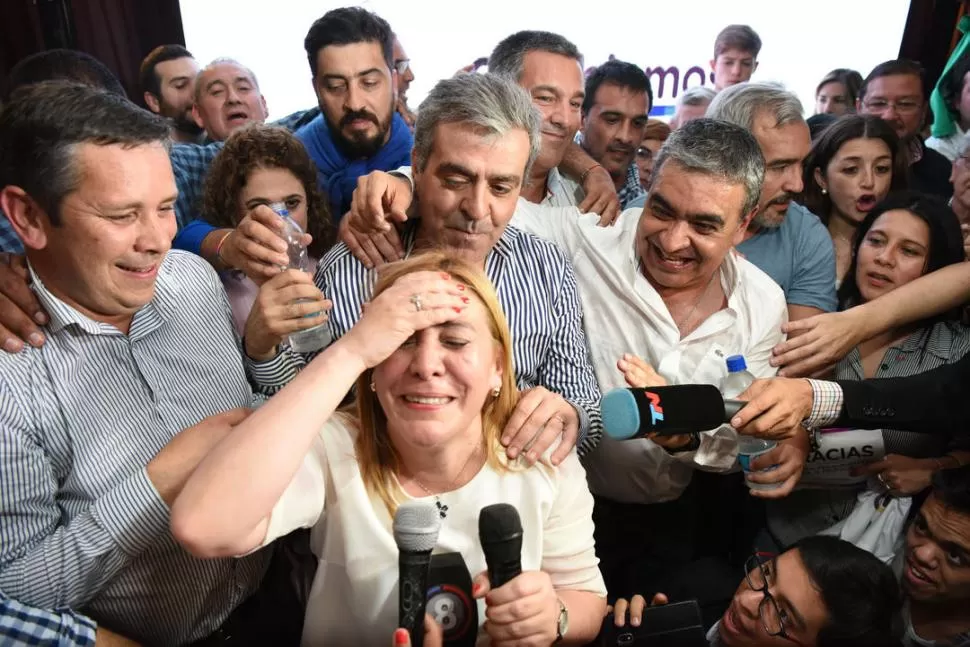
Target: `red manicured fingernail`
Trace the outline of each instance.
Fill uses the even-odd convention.
[[[457,284],[457,288],[459,291],[463,291],[466,289],[464,284],[460,283]]]
[[[445,279],[449,279],[452,277],[446,272],[441,272],[440,274],[441,278]]]
[[[395,631],[394,638],[394,645],[407,645],[409,641],[409,635],[406,629],[399,628]]]
[[[468,297],[463,297],[465,296],[461,297],[462,302],[466,304],[470,303],[470,301]]]
[[[478,594],[480,591],[482,587],[480,584],[476,583],[474,584],[473,585],[472,590],[473,596]]]
[[[460,314],[462,312],[461,308],[457,307],[453,307],[453,309],[455,312]]]

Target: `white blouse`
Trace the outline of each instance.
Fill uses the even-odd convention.
[[[398,621],[398,552],[392,533],[392,520],[381,500],[366,490],[355,456],[356,424],[338,413],[322,428],[297,474],[272,511],[264,546],[298,528],[311,527],[311,547],[319,561],[307,608],[302,644],[308,646],[350,644],[388,644]],[[496,503],[510,503],[518,509],[523,528],[522,571],[541,570],[549,574],[556,589],[591,591],[605,597],[605,587],[594,551],[592,511],[593,503],[582,467],[574,451],[556,468],[544,460],[531,467],[498,472],[486,464],[467,485],[438,497],[449,508],[442,524],[435,552],[459,552],[473,577],[487,568],[478,538],[478,518],[481,508]],[[483,635],[484,602],[479,600],[479,644]]]

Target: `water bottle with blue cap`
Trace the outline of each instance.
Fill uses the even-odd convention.
[[[724,399],[737,399],[757,378],[747,370],[745,359],[743,355],[731,355],[726,360],[728,375],[721,381],[720,390]],[[738,434],[738,462],[746,474],[750,472],[750,463],[757,457],[770,451],[776,447],[776,442],[744,435]],[[779,488],[782,484],[763,484],[753,483],[746,479],[748,487],[755,490],[767,490]],[[777,467],[773,466],[762,471],[769,471]]]

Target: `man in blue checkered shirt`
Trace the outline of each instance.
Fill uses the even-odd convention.
[[[577,138],[582,146],[594,160],[608,171],[614,182],[622,210],[626,209],[636,200],[644,195],[634,157],[644,135],[652,102],[652,91],[649,79],[643,70],[630,63],[612,60],[596,68],[586,81],[585,96],[582,107],[583,123],[582,131]]]

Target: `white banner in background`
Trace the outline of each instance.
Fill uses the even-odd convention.
[[[357,3],[383,16],[400,37],[410,58],[416,78],[409,91],[409,103],[415,108],[436,81],[488,54],[502,38],[522,29],[540,29],[558,33],[573,41],[584,54],[587,66],[600,64],[611,56],[640,65],[650,74],[655,96],[654,115],[669,115],[678,95],[690,85],[711,85],[710,63],[715,35],[729,23],[751,24],[764,42],[754,80],[780,81],[799,95],[808,116],[814,112],[814,91],[819,80],[830,70],[841,67],[857,69],[864,77],[877,63],[897,57],[910,0],[816,0],[808,5],[760,0],[695,0],[688,2],[645,2],[641,0],[617,0],[594,11],[588,5],[515,0],[459,3],[441,0],[367,0]],[[316,105],[303,40],[312,22],[340,3],[311,0],[276,0],[264,3],[241,4],[235,0],[180,0],[186,44],[202,64],[223,56],[235,57],[255,71],[273,119]]]

